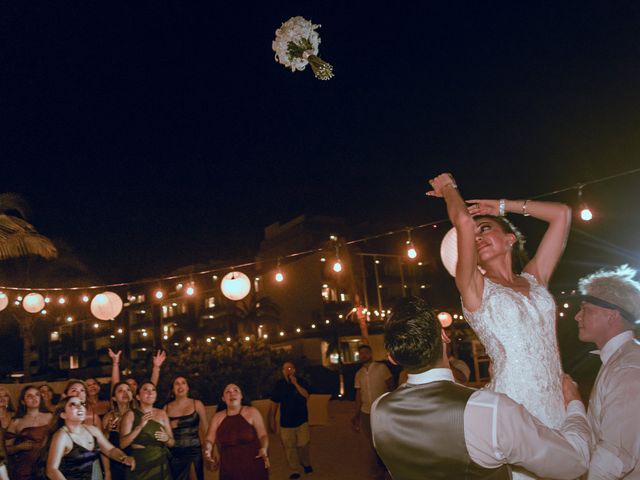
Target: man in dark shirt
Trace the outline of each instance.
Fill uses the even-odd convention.
[[[271,429],[276,433],[276,414],[280,407],[280,434],[289,466],[293,472],[288,478],[295,479],[300,478],[300,466],[302,466],[305,473],[311,473],[313,470],[311,466],[309,449],[310,441],[308,421],[307,400],[309,396],[309,386],[304,380],[295,375],[295,365],[287,360],[282,367],[283,378],[277,382],[272,393],[269,416]]]

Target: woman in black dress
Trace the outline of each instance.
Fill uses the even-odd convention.
[[[49,448],[46,463],[46,476],[52,480],[91,480],[93,472],[93,467],[101,451],[110,458],[116,460],[134,469],[135,465],[135,460],[110,443],[105,437],[100,429],[94,426],[83,424],[86,416],[86,407],[79,397],[68,397],[62,400],[57,410],[51,431],[55,432],[45,446]]]
[[[190,398],[188,381],[185,377],[179,376],[173,381],[170,401],[163,407],[169,417],[175,440],[175,445],[171,449],[172,458],[170,463],[173,476],[173,480],[189,480],[192,467],[198,480],[203,480],[204,476],[202,450],[207,429],[205,408],[201,401]]]

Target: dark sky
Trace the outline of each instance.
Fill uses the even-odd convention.
[[[386,222],[413,225],[445,216],[440,202],[423,198],[427,179],[442,171],[452,171],[467,197],[528,197],[640,166],[640,5],[634,2],[386,2],[295,1],[267,2],[2,2],[0,32],[0,127],[1,190],[22,193],[34,209],[33,222],[42,233],[67,243],[104,279],[122,281],[166,273],[181,265],[240,256],[257,247],[265,225],[304,213],[340,216],[352,224]],[[640,173],[584,190],[603,213],[584,233],[573,233],[566,264],[586,269],[599,263],[639,262],[640,223],[636,212]],[[274,61],[271,45],[276,27],[295,14],[322,24],[320,55],[335,66],[335,78],[327,82],[316,80],[310,71],[292,73]],[[576,202],[574,193],[557,199]]]

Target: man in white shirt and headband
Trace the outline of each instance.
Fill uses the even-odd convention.
[[[578,323],[580,341],[596,343],[602,364],[591,393],[588,410],[588,418],[593,434],[593,447],[588,480],[617,479],[640,480],[640,346],[634,338],[634,329],[640,318],[640,283],[634,280],[636,271],[625,265],[613,270],[598,272],[579,280],[581,308],[575,318]]]
[[[476,390],[454,383],[446,353],[446,337],[436,316],[423,300],[410,296],[399,301],[385,325],[385,345],[391,360],[401,365],[409,372],[408,381],[393,392],[381,396],[372,406],[371,419],[374,445],[394,480],[431,479],[449,478],[458,480],[473,479],[511,479],[510,464],[518,465],[540,477],[572,480],[586,472],[589,461],[591,435],[576,384],[567,376],[562,380],[567,412],[565,421],[558,430],[551,429],[531,415],[526,409],[503,394],[482,390]]]

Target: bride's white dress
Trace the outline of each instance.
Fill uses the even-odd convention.
[[[522,273],[522,277],[528,280],[530,287],[528,296],[484,278],[484,288],[481,306],[477,311],[470,312],[463,307],[465,317],[480,339],[492,361],[493,367],[492,380],[485,388],[506,394],[519,403],[546,425],[556,428],[563,423],[565,412],[561,381],[562,372],[556,330],[556,306],[553,298],[546,288],[538,283],[533,275]],[[537,477],[514,471],[513,479],[528,479]]]

